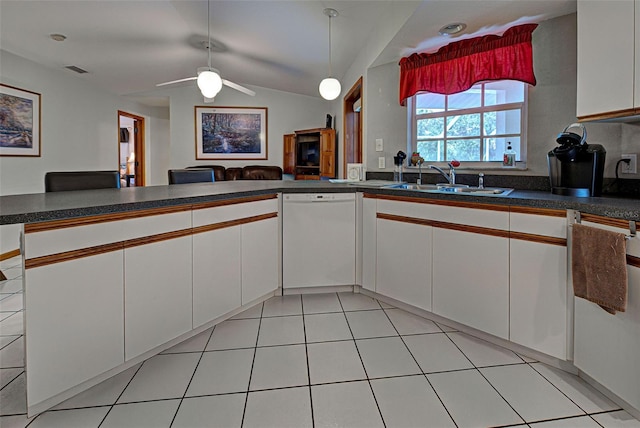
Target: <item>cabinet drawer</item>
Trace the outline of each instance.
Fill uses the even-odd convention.
[[[138,217],[116,221],[105,221],[102,217],[94,223],[91,223],[91,218],[83,219],[87,224],[74,227],[55,228],[55,222],[51,222],[53,229],[31,232],[25,227],[25,255],[27,259],[112,243],[190,228],[191,224],[191,211],[181,211],[173,213]]]
[[[524,213],[510,212],[510,231],[517,232],[562,238],[566,238],[567,234],[567,226],[566,213],[563,217],[558,216],[527,214]]]
[[[193,227],[197,227],[212,224],[245,218],[279,211],[279,203],[277,198],[221,206],[216,207],[193,210]]]

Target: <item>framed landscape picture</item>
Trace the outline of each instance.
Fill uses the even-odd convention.
[[[41,155],[40,123],[41,105],[40,94],[11,86],[0,84],[0,156],[33,156],[37,157]]]
[[[196,159],[208,160],[212,159],[221,160],[267,160],[267,107],[213,107],[195,106],[196,145]]]

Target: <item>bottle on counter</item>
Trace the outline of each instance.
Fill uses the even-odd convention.
[[[511,142],[507,142],[507,148],[504,153],[503,158],[503,167],[514,168],[516,165],[516,152],[512,149]]]

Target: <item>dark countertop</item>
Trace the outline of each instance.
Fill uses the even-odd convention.
[[[327,181],[262,181],[252,180],[167,186],[158,186],[16,195],[4,196],[0,197],[0,224],[27,223],[153,208],[205,202],[266,194],[276,192],[292,193],[315,192],[343,192],[366,191],[371,193],[410,196],[431,199],[452,200],[507,205],[562,209],[574,209],[582,212],[629,220],[640,221],[640,200],[602,197],[579,198],[555,195],[548,192],[523,190],[517,190],[506,196],[478,196],[454,194],[439,194],[420,192],[409,190],[379,188],[362,185],[331,183]]]

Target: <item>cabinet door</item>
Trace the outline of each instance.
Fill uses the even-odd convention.
[[[505,339],[509,338],[509,239],[502,237],[445,229],[433,228],[433,312],[445,317]]]
[[[272,218],[242,225],[241,237],[242,281],[242,301],[243,305],[276,290],[280,286],[279,274],[281,263],[279,239],[279,231],[278,218]]]
[[[377,219],[377,269],[376,292],[414,306],[431,311],[431,283],[432,241],[432,227],[399,221]]]
[[[320,157],[320,174],[322,177],[335,178],[336,174],[335,157],[335,130],[331,129],[327,130],[322,130],[320,136],[320,146],[321,150]]]
[[[148,244],[125,248],[125,354],[127,360],[142,354],[192,329],[192,237],[190,235]]]
[[[376,199],[372,198],[363,198],[362,223],[362,267],[361,286],[366,289],[372,291],[376,291],[376,273],[377,243],[377,238],[376,203]]]
[[[567,250],[565,246],[510,239],[510,340],[519,344],[563,360],[567,360],[567,311]]]
[[[241,306],[241,226],[235,226],[193,235],[193,328],[198,327]]]
[[[578,1],[577,8],[577,114],[579,118],[585,116],[629,109],[633,108],[634,80],[634,1],[600,1]]]
[[[283,157],[283,172],[286,174],[295,174],[295,148],[296,134],[284,134]]]
[[[27,391],[29,407],[35,405],[66,390],[124,363],[123,251],[119,250],[29,269],[25,270],[25,318],[29,333],[25,335],[26,343]]]
[[[636,109],[640,109],[640,41],[637,40],[640,33],[640,0],[635,0],[635,32],[636,36],[635,49],[635,63],[634,70],[635,68],[634,85],[634,106]]]

